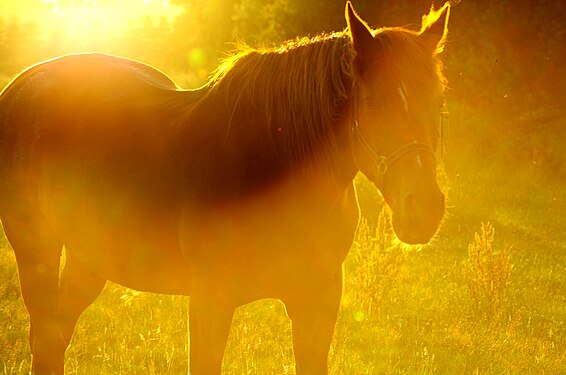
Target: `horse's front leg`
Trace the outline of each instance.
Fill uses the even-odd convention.
[[[202,293],[194,290],[191,298],[189,312],[190,346],[190,375],[220,375],[222,362],[225,349],[230,329],[235,306],[219,296],[212,293]]]
[[[286,301],[287,310],[292,323],[293,342],[297,375],[309,375],[328,374],[328,355],[333,335],[341,299],[342,287],[342,274],[341,269],[330,283],[313,287],[304,288],[299,298],[294,298]]]

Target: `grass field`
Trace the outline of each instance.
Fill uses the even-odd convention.
[[[566,200],[565,184],[545,177],[534,167],[490,168],[485,166],[477,171],[453,173],[448,184],[449,213],[437,239],[431,245],[418,249],[393,246],[385,213],[374,219],[381,206],[364,205],[369,220],[364,222],[345,265],[346,276],[343,303],[330,356],[331,374],[566,374],[566,240],[564,235]],[[66,358],[67,374],[187,374],[187,318],[188,298],[140,293],[109,283],[102,295],[82,316]],[[294,374],[290,326],[283,307],[278,301],[265,300],[241,308],[236,312],[223,366],[225,374]],[[2,239],[0,252],[0,374],[19,374],[28,371],[29,362],[27,314],[21,300],[13,254],[6,241]],[[375,197],[365,181],[360,180],[362,199],[366,203]]]

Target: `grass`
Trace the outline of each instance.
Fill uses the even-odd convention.
[[[566,368],[566,242],[563,235],[566,194],[560,181],[546,181],[534,168],[523,168],[514,172],[511,179],[505,170],[485,167],[479,174],[460,171],[450,176],[449,213],[438,237],[432,244],[420,249],[403,249],[391,245],[387,216],[384,212],[361,226],[355,243],[345,264],[346,273],[344,299],[330,355],[330,365],[332,374],[561,374]],[[67,374],[187,374],[187,318],[188,298],[140,293],[109,283],[102,295],[82,316],[72,343],[67,353]],[[240,308],[235,315],[224,362],[225,374],[294,374],[290,326],[281,302],[266,299]],[[4,239],[0,249],[0,374],[21,374],[28,370],[27,315],[20,296],[14,258]],[[371,188],[361,179],[362,201],[376,200]],[[373,205],[372,212],[379,212],[381,207]],[[492,305],[486,313],[481,306]]]
[[[506,246],[499,250],[495,249],[493,245],[495,238],[495,228],[489,223],[482,223],[480,232],[475,234],[474,242],[468,246],[468,257],[464,264],[464,274],[467,281],[470,296],[473,301],[476,312],[487,316],[494,321],[501,319],[501,314],[504,313],[507,301],[507,289],[512,268],[510,260],[510,247]]]

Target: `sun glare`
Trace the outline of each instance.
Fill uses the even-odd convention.
[[[142,22],[148,16],[158,20],[163,18],[171,20],[181,12],[181,8],[172,4],[170,0],[21,0],[17,1],[7,0],[0,0],[0,13],[8,18],[35,24],[40,32],[46,35],[56,33],[65,38],[68,43],[78,46],[85,46],[97,41],[116,37],[124,33],[130,28]]]

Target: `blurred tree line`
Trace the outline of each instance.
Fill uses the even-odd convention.
[[[443,57],[450,88],[448,93],[454,143],[465,142],[468,153],[490,155],[494,152],[520,157],[529,162],[547,164],[555,173],[564,173],[565,118],[566,76],[561,70],[566,66],[566,2],[559,0],[514,0],[461,0],[452,9],[449,41]],[[56,27],[49,35],[39,34],[37,25],[0,18],[0,76],[12,77],[25,67],[44,59],[67,53],[95,50],[135,58],[151,64],[170,74],[186,87],[194,87],[203,83],[221,58],[235,48],[235,43],[243,41],[254,46],[268,46],[290,38],[339,30],[345,28],[343,0],[172,0],[173,4],[183,7],[184,12],[173,21],[147,16],[143,22],[130,27],[128,32],[110,39],[88,43],[72,41]],[[372,27],[400,25],[415,29],[420,27],[420,18],[431,7],[431,0],[352,0],[356,8]]]

